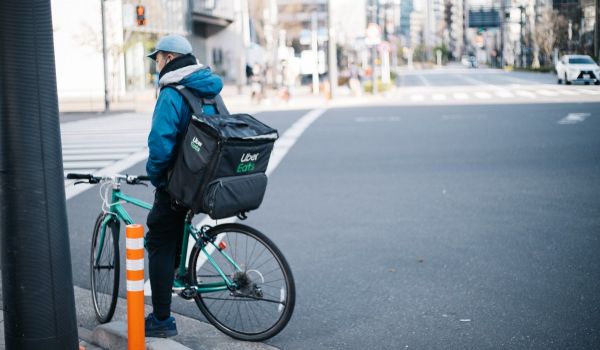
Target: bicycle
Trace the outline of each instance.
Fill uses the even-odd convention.
[[[249,341],[261,341],[272,337],[281,331],[290,320],[295,304],[295,285],[290,268],[284,256],[274,243],[262,233],[251,227],[237,223],[220,224],[212,227],[207,225],[197,228],[192,223],[193,213],[189,210],[185,219],[183,242],[180,251],[180,262],[177,271],[178,281],[184,283],[184,287],[176,294],[187,300],[194,299],[198,308],[208,321],[221,331],[234,338]],[[100,194],[103,201],[103,210],[96,220],[93,231],[90,255],[90,272],[92,299],[97,320],[101,323],[109,322],[114,314],[118,298],[120,270],[119,238],[121,222],[127,225],[135,223],[122,205],[126,203],[149,210],[153,205],[122,193],[120,185],[123,181],[130,185],[147,185],[148,176],[117,175],[98,177],[88,174],[69,173],[66,178],[76,180],[75,185],[81,183],[100,184]],[[190,237],[196,241],[188,257],[188,242]]]

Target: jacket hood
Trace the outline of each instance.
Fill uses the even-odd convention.
[[[223,87],[223,83],[220,77],[212,73],[211,69],[201,64],[196,64],[183,67],[179,69],[166,73],[159,81],[159,85],[162,89],[165,85],[176,84],[183,85],[190,89],[197,91],[200,96],[212,97],[218,95]]]

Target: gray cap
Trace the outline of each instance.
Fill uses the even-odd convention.
[[[156,46],[154,51],[146,56],[154,60],[155,60],[158,53],[160,51],[172,52],[182,54],[187,54],[192,53],[192,47],[190,43],[187,39],[182,36],[178,35],[167,35],[159,40]]]

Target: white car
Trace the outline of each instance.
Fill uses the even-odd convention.
[[[573,82],[584,82],[585,84],[594,83],[600,86],[600,68],[590,56],[586,55],[564,55],[558,62],[555,67],[558,78],[558,85],[563,83],[570,84]]]

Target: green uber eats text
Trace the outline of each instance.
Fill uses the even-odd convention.
[[[237,167],[236,172],[236,173],[240,174],[241,173],[247,173],[255,169],[255,163],[258,159],[259,153],[249,154],[251,153],[244,153],[241,158],[241,160]]]
[[[200,152],[200,148],[202,147],[202,143],[195,137],[194,137],[190,145],[196,152]]]

